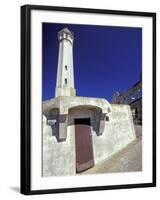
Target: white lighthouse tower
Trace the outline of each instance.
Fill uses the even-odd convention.
[[[76,94],[76,92],[74,86],[74,81],[73,62],[73,42],[74,38],[73,33],[67,28],[65,28],[58,32],[59,48],[58,64],[57,73],[57,79],[55,93],[55,97],[64,96],[75,96]]]
[[[57,81],[55,91],[55,98],[50,99],[43,102],[43,162],[43,176],[49,177],[50,176],[55,176],[74,175],[90,168],[97,164],[102,162],[107,159],[110,158],[124,148],[134,140],[136,139],[131,109],[129,105],[111,105],[106,99],[80,96],[76,96],[75,91],[74,84],[73,61],[73,42],[74,38],[73,33],[66,28],[64,28],[58,33],[59,45],[59,53],[57,71]]]

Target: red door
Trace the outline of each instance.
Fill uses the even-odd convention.
[[[92,145],[92,138],[90,124],[90,118],[85,118],[81,119],[75,119],[75,134],[76,152],[76,173],[81,172],[90,168],[93,166],[94,166],[93,152]]]

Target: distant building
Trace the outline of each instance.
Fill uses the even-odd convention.
[[[132,113],[135,125],[142,125],[142,80],[140,76],[140,80],[129,89],[127,91],[120,93],[118,92],[114,93],[112,100],[112,103],[115,104],[126,104],[131,106]]]

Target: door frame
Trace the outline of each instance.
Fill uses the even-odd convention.
[[[93,166],[90,168],[94,167],[95,165],[94,156],[93,141],[92,133],[91,124],[91,117],[85,116],[87,117],[78,117],[74,118],[74,125],[75,126],[79,124],[82,124],[80,123],[76,122],[76,120],[83,122],[81,123],[83,124],[81,125],[86,125],[90,126],[90,131],[91,137],[90,135],[91,139],[91,147],[93,162]],[[76,166],[77,159],[76,154],[76,131],[74,126],[74,128],[75,132],[75,168]],[[89,167],[88,169],[84,170],[81,172],[77,172],[77,168],[76,171],[76,175],[78,173],[82,173],[82,172],[87,170],[90,169]],[[84,120],[88,119],[89,121],[89,123],[88,123]]]

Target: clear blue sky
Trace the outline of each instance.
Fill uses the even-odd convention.
[[[58,42],[57,34],[62,28],[67,27],[73,32],[75,37],[74,42],[74,47],[73,51],[74,55],[74,71],[76,92],[77,96],[98,97],[106,98],[108,101],[112,101],[113,92],[118,91],[123,92],[129,88],[138,81],[142,68],[142,29],[138,28],[107,26],[79,25],[47,23],[43,23],[42,27],[43,35],[42,61],[43,63],[43,101],[54,97],[55,90],[57,69],[59,45]]]

